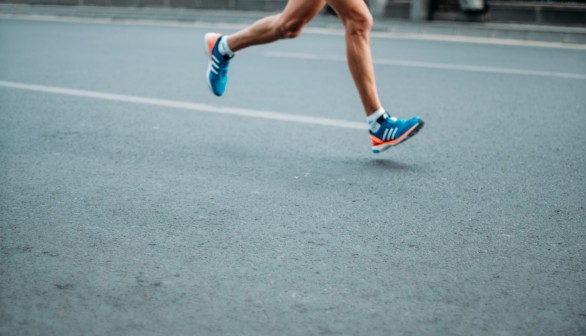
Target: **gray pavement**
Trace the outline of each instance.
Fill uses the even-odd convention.
[[[382,38],[372,39],[381,99],[389,111],[403,118],[419,113],[427,125],[415,138],[378,156],[370,153],[368,134],[363,130],[255,118],[6,87],[7,82],[200,104],[363,122],[363,114],[345,64],[333,56],[344,54],[342,36],[311,33],[294,40],[246,50],[235,57],[226,97],[212,97],[202,77],[207,63],[199,45],[205,28],[6,20],[0,20],[0,323],[1,335],[582,335],[586,333],[585,241],[586,227],[586,52],[581,50]],[[301,57],[298,53],[324,56],[324,61]]]

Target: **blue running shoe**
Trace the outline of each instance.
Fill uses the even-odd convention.
[[[217,33],[207,33],[204,38],[206,55],[211,58],[210,60],[206,74],[206,78],[210,89],[216,96],[220,96],[224,93],[227,82],[227,74],[231,57],[222,55],[218,50],[219,41],[222,35]]]
[[[385,113],[376,121],[380,126],[376,132],[369,131],[372,142],[372,149],[373,153],[379,153],[384,151],[393,146],[400,144],[416,134],[424,126],[424,122],[418,117],[414,117],[410,119],[406,120],[399,119],[392,117]]]

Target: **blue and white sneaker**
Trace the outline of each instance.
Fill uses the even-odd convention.
[[[389,116],[386,112],[376,121],[380,126],[376,132],[369,131],[372,142],[372,149],[373,153],[379,153],[384,151],[393,146],[400,144],[416,134],[424,125],[424,121],[417,117],[406,120],[399,119]]]
[[[224,93],[227,82],[227,74],[231,57],[222,55],[218,50],[219,41],[222,35],[217,33],[207,33],[204,38],[205,44],[205,50],[206,54],[210,59],[206,74],[206,79],[210,89],[216,96],[220,96]]]

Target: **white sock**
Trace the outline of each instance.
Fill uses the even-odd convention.
[[[377,121],[378,117],[379,118],[386,112],[384,108],[381,107],[376,111],[372,114],[367,117],[366,116],[366,121],[369,126],[371,131],[375,133],[379,130],[380,126],[380,125]]]
[[[230,49],[228,45],[228,36],[222,36],[221,38],[218,46],[218,50],[220,53],[221,54],[225,56],[232,57],[234,56],[234,54]]]

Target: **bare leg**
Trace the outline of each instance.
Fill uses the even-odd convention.
[[[378,110],[381,106],[378,95],[371,53],[369,35],[373,20],[368,8],[363,0],[326,0],[329,5],[333,8],[341,19],[345,27],[346,35],[347,61],[366,114],[367,116]]]
[[[269,43],[280,39],[289,38],[293,38],[299,35],[304,25],[308,23],[325,5],[325,0],[289,0],[285,8],[282,13],[264,18],[256,22],[250,26],[230,36],[228,42],[229,48],[234,52],[255,45]]]

